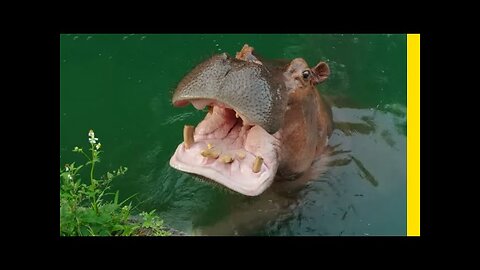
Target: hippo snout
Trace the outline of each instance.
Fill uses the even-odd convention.
[[[189,101],[202,100],[209,100],[223,104],[233,109],[244,118],[245,121],[253,125],[258,125],[265,129],[268,133],[272,134],[278,131],[283,125],[283,117],[287,102],[285,85],[282,81],[276,80],[275,76],[263,65],[232,58],[228,54],[225,53],[214,56],[198,65],[182,79],[174,93],[172,100],[174,104],[181,104]]]

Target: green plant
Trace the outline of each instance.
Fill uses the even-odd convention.
[[[142,220],[135,222],[132,221],[132,204],[129,202],[132,196],[119,203],[119,191],[113,192],[108,192],[111,188],[110,184],[116,178],[127,173],[127,168],[121,166],[112,172],[108,172],[99,179],[95,178],[95,164],[100,162],[99,156],[104,151],[100,151],[101,146],[92,129],[89,134],[90,151],[91,155],[87,155],[82,148],[76,147],[72,151],[83,155],[88,160],[85,164],[77,166],[73,163],[64,165],[66,166],[60,169],[60,234],[63,236],[109,236],[113,235],[118,236],[143,235],[165,236],[171,234],[163,228],[163,221],[152,211],[148,213],[144,212],[140,213]],[[80,170],[90,165],[89,178],[90,180],[88,184],[82,182],[80,175]]]
[[[142,225],[139,229],[139,234],[143,235],[162,236],[167,236],[171,234],[163,229],[163,222],[155,213],[154,215],[155,210],[152,210],[152,211],[148,213],[147,212],[143,212],[139,215],[142,217]]]

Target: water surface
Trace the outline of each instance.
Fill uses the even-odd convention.
[[[137,192],[138,211],[156,210],[168,225],[191,234],[270,235],[406,235],[406,35],[400,35],[141,35],[86,35],[66,34],[60,36],[60,165],[82,159],[70,150],[77,145],[87,148],[87,132],[93,128],[105,151],[98,170],[112,170],[123,164],[129,168],[127,175],[117,180],[113,187],[120,189],[123,199]],[[171,105],[171,95],[177,83],[191,68],[213,54],[223,52],[233,55],[246,43],[251,45],[265,58],[288,58],[303,57],[312,67],[319,61],[327,61],[332,73],[329,79],[318,87],[319,91],[333,103],[333,114],[336,127],[329,144],[334,148],[333,160],[325,174],[301,188],[287,191],[273,188],[261,196],[252,198],[239,195],[197,180],[189,175],[170,168],[168,164],[169,159],[182,139],[183,124],[197,124],[206,114],[191,107],[175,108]]]

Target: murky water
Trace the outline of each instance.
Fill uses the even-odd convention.
[[[114,188],[120,189],[123,199],[137,192],[138,210],[157,210],[168,225],[191,234],[262,235],[406,235],[406,35],[128,35],[61,35],[60,70],[61,97],[60,104],[60,165],[82,159],[70,151],[76,145],[86,147],[88,129],[94,129],[105,151],[99,170],[113,169],[121,165],[129,167],[127,175],[116,182]],[[326,172],[319,178],[302,185],[278,183],[259,197],[246,197],[198,180],[194,177],[170,168],[167,162],[182,139],[182,125],[189,123],[197,124],[206,114],[191,107],[174,108],[170,101],[172,92],[179,80],[194,66],[214,53],[226,52],[233,55],[247,42],[266,58],[288,58],[303,57],[311,66],[322,60],[328,62],[332,73],[329,79],[318,87],[319,91],[332,102],[336,128],[330,141],[332,156]]]

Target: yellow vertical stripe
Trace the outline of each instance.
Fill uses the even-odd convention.
[[[408,34],[407,37],[407,236],[420,236],[420,34]]]

